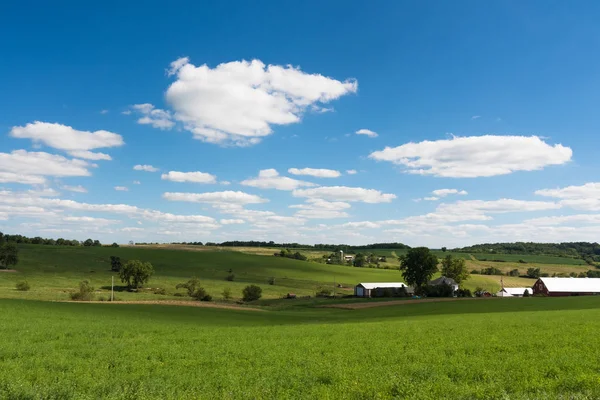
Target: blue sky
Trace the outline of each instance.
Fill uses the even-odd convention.
[[[383,2],[265,2],[127,3],[106,2],[94,6],[77,2],[2,5],[0,87],[0,230],[47,237],[98,238],[104,242],[264,240],[356,244],[380,241],[400,241],[410,245],[459,246],[488,241],[596,241],[600,235],[599,128],[600,59],[598,55],[600,6],[595,2]]]

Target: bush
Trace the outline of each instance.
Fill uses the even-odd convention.
[[[523,264],[527,264],[527,262],[521,259],[519,259],[518,262]]]
[[[234,281],[235,277],[236,276],[232,273],[231,272],[228,276],[227,274],[226,280],[229,281]]]
[[[16,284],[16,289],[20,291],[28,291],[30,290],[30,286],[28,282],[26,281],[21,281]]]
[[[181,283],[176,285],[176,289],[184,288],[188,290],[187,291],[188,296],[193,297],[193,296],[196,291],[196,290],[200,285],[200,281],[199,279],[194,277],[189,280],[185,283]]]
[[[454,293],[452,286],[445,284],[439,285],[427,285],[422,288],[423,294],[428,297],[452,297]]]
[[[550,276],[549,273],[542,273],[541,272],[540,277],[548,277]]]
[[[470,274],[480,274],[480,271],[475,269],[471,271]]]
[[[527,271],[527,277],[532,278],[536,278],[536,279],[540,277],[540,268],[528,268]]]
[[[159,295],[166,295],[167,293],[166,294],[166,289],[162,288],[157,288],[155,289],[154,289],[153,293]]]
[[[520,273],[518,269],[514,269],[512,270],[507,274],[510,276],[516,276],[516,277],[520,276]]]
[[[527,288],[524,292],[523,297],[530,297],[530,293],[528,289]]]
[[[247,302],[250,301],[254,301],[260,299],[262,295],[262,290],[259,286],[253,285],[249,285],[243,289],[243,300]]]
[[[210,301],[212,300],[212,296],[207,293],[204,288],[200,287],[199,286],[191,296],[192,297],[196,300],[201,301]]]
[[[274,277],[270,277],[268,280],[268,284],[270,285],[274,285],[275,283],[275,279]]]
[[[93,300],[94,296],[94,289],[87,280],[83,280],[85,281],[80,282],[78,291],[70,294],[71,300],[78,301],[89,301]]]
[[[116,242],[113,242],[111,246],[111,247],[116,248],[120,247],[119,246]]]
[[[460,288],[457,292],[457,297],[472,297],[472,294],[470,290],[465,288]]]
[[[497,268],[493,267],[489,267],[481,270],[481,274],[484,275],[503,275],[502,271]]]
[[[222,297],[224,300],[228,300],[232,298],[231,291],[229,288],[225,288],[222,293]]]
[[[175,293],[174,296],[178,297],[182,297],[185,295],[181,293]]]

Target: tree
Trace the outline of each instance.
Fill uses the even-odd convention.
[[[527,288],[524,292],[523,297],[530,297],[530,294],[528,289]]]
[[[540,268],[528,268],[527,271],[527,277],[536,279],[540,277]]]
[[[465,260],[461,258],[455,258],[451,255],[447,255],[442,261],[442,266],[441,270],[443,276],[454,279],[458,284],[469,278],[469,273],[466,266]]]
[[[93,246],[94,244],[93,240],[90,238],[89,238],[84,241],[83,245],[87,247]]]
[[[355,257],[354,261],[353,263],[355,267],[364,267],[366,260],[365,256],[361,253],[358,253]]]
[[[93,246],[97,247],[101,246],[101,244],[99,240],[94,240],[93,242]]]
[[[259,286],[253,285],[249,285],[243,289],[243,300],[246,301],[252,301],[260,299],[262,295],[262,290]]]
[[[70,294],[71,299],[77,301],[89,301],[93,300],[94,294],[94,289],[87,280],[85,280],[80,282],[79,287],[79,291]]]
[[[442,252],[446,252],[447,250],[447,248],[445,247],[443,247],[441,248]]]
[[[15,243],[9,242],[11,243],[6,243],[0,246],[0,265],[8,269],[9,267],[17,265],[18,261],[18,248]]]
[[[197,277],[193,277],[185,283],[181,283],[176,285],[176,289],[184,288],[187,289],[188,295],[188,296],[193,297],[193,295],[200,286],[200,281]]]
[[[115,242],[114,241],[111,245],[111,247],[116,248],[120,247],[118,246],[120,245]]]
[[[111,268],[112,271],[116,272],[120,272],[122,267],[122,263],[120,257],[116,256],[110,256]]]
[[[438,270],[437,265],[438,261],[436,256],[432,254],[428,248],[424,247],[417,247],[409,250],[406,255],[401,257],[401,262],[400,269],[402,272],[403,277],[408,284],[414,286],[419,289],[426,285],[433,275]]]
[[[229,288],[225,288],[222,293],[222,297],[224,300],[228,300],[231,299],[232,295],[231,294],[231,290]]]
[[[144,284],[148,282],[154,271],[152,264],[148,262],[143,262],[139,260],[130,260],[123,266],[120,272],[120,278],[122,282],[127,283],[128,288],[135,288],[135,289],[143,287]]]

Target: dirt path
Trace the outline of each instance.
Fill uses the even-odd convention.
[[[19,271],[12,269],[0,269],[0,272],[12,273],[16,273]]]
[[[351,309],[351,310],[395,305],[412,304],[432,303],[436,302],[459,301],[480,300],[485,298],[432,298],[428,299],[423,299],[395,300],[380,302],[365,302],[355,303],[337,304],[325,305],[319,306],[326,308],[332,308]]]
[[[138,301],[115,301],[111,302],[91,301],[86,301],[82,302],[78,301],[64,301],[62,302],[77,303],[108,304],[137,304],[158,305],[181,306],[193,307],[208,308],[230,309],[234,310],[253,311],[264,312],[267,310],[232,304],[225,304],[206,302],[185,301],[175,300],[147,300],[149,301],[140,300]]]

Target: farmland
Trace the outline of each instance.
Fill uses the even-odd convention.
[[[600,327],[600,298],[496,299],[394,306],[351,311],[297,307],[259,313],[241,311],[167,306],[59,303],[1,299],[0,356],[3,372],[0,376],[0,398],[15,399],[35,398],[56,399],[169,399],[192,398],[252,399],[315,398],[342,399],[509,399],[556,398],[591,399],[600,397],[600,343],[592,338]]]

